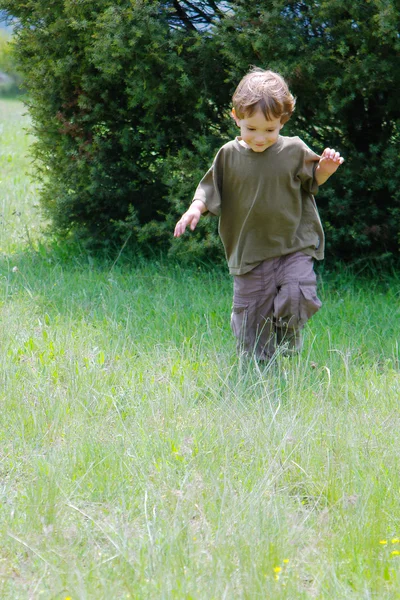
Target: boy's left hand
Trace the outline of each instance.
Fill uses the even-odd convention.
[[[340,153],[335,151],[334,149],[326,148],[323,152],[319,161],[318,168],[321,174],[329,176],[333,174],[344,161],[344,158],[340,156]]]

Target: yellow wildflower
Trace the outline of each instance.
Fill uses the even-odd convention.
[[[288,564],[289,563],[289,559],[284,559],[283,562],[284,564]]]
[[[398,538],[393,538],[391,541],[392,544],[395,544],[400,543],[400,539]]]
[[[378,542],[382,545],[383,545],[387,544],[387,540],[381,540]]]
[[[278,566],[273,569],[275,573],[280,573],[282,570],[283,569],[279,566]]]
[[[393,556],[400,555],[400,551],[399,550],[395,550],[391,552],[392,557]]]

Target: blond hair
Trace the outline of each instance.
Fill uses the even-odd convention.
[[[279,118],[282,124],[287,122],[290,118],[294,110],[296,101],[289,89],[283,77],[273,71],[253,68],[240,82],[234,93],[232,100],[236,115],[240,119],[247,117],[251,117],[257,109],[261,110],[267,120],[271,120]]]

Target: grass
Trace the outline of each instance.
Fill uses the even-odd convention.
[[[0,536],[0,598],[5,599],[189,599],[198,600],[247,599],[400,599],[400,463],[398,447],[400,387],[398,337],[400,280],[396,274],[369,281],[346,272],[322,274],[320,288],[324,307],[308,325],[304,353],[292,360],[281,357],[263,371],[236,358],[230,327],[231,283],[226,271],[182,268],[169,262],[98,264],[82,252],[67,258],[42,240],[37,187],[28,176],[26,122],[20,103],[0,101],[2,214],[1,219],[0,292],[2,352],[0,358]]]

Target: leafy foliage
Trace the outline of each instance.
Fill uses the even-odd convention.
[[[95,3],[90,1],[34,0],[22,4],[11,0],[2,5],[19,18],[16,27],[18,57],[30,94],[30,110],[38,141],[35,150],[43,182],[42,202],[58,232],[74,231],[86,240],[108,243],[131,236],[138,242],[149,241],[142,228],[151,221],[162,223],[170,209],[167,198],[176,163],[173,159],[184,148],[194,153],[196,137],[203,137],[208,148],[220,143],[212,128],[223,121],[222,113],[223,67],[216,55],[211,38],[201,36],[195,31],[171,27],[169,7],[158,2],[140,2],[101,0]],[[210,101],[209,86],[215,87],[215,101]]]
[[[36,155],[43,180],[42,203],[58,232],[72,231],[83,239],[108,243],[126,240],[141,246],[149,245],[185,256],[222,255],[213,219],[202,219],[198,232],[174,243],[170,233],[177,216],[190,201],[196,185],[220,145],[235,133],[228,112],[232,90],[251,64],[281,71],[297,97],[296,115],[285,127],[284,134],[298,134],[317,151],[329,146],[339,149],[346,159],[344,167],[320,191],[318,200],[331,254],[350,260],[360,256],[398,255],[400,220],[399,149],[400,107],[396,96],[400,81],[400,0],[306,1],[265,0],[220,2],[209,0],[100,0],[94,3],[89,0],[0,0],[0,7],[17,17],[17,55],[30,95],[30,108],[37,138]]]

